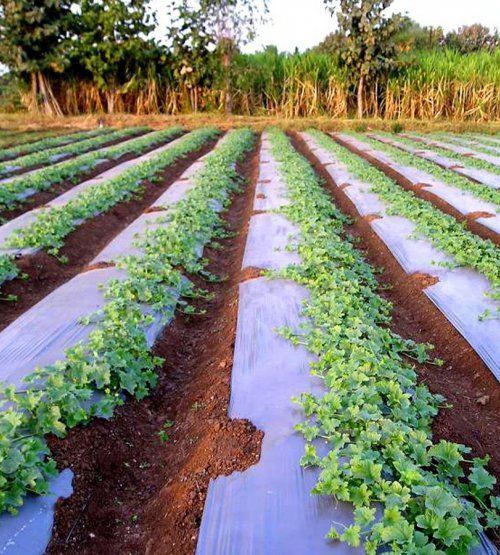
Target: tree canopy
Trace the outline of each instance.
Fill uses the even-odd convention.
[[[324,0],[325,5],[337,16],[340,35],[339,47],[340,59],[347,69],[353,81],[357,82],[358,117],[363,118],[363,96],[366,83],[386,75],[388,71],[397,65],[397,51],[395,39],[397,33],[403,28],[403,17],[399,14],[388,16],[384,13],[394,0]]]

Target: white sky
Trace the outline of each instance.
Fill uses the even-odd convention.
[[[270,44],[276,45],[279,50],[293,51],[297,45],[301,51],[317,44],[336,27],[336,18],[332,18],[324,7],[323,0],[269,0],[270,11],[268,23],[259,28],[256,40],[245,47],[245,51],[254,51]],[[484,24],[491,28],[500,28],[500,0],[395,0],[391,10],[407,14],[422,25],[442,26],[446,31],[477,22]],[[164,30],[167,24],[167,19],[162,13],[162,8],[165,4],[164,0],[152,0],[151,6],[157,10],[158,29],[155,34],[160,40],[164,35]]]

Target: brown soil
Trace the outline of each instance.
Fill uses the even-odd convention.
[[[410,181],[392,167],[364,151],[357,148],[336,135],[332,135],[332,138],[340,144],[370,163],[383,172],[405,189],[414,192],[415,195],[433,204],[443,212],[449,214],[459,221],[464,223],[470,231],[484,239],[488,239],[500,247],[500,235],[477,222],[472,218],[465,216],[445,201],[426,189],[422,184],[413,185]]]
[[[0,301],[0,331],[17,317],[39,301],[56,288],[80,272],[114,237],[134,220],[166,190],[186,169],[194,161],[214,147],[215,141],[211,141],[202,148],[181,159],[162,172],[158,181],[144,183],[143,194],[116,205],[108,211],[85,222],[67,237],[60,253],[68,258],[69,262],[65,265],[43,251],[34,255],[21,258],[16,262],[21,271],[28,276],[28,279],[18,278],[3,284],[1,288],[2,297],[5,298],[9,295],[17,295],[18,301]]]
[[[472,212],[467,214],[467,218],[469,219],[488,218],[492,218],[496,215],[488,212],[480,211],[475,211],[477,212]]]
[[[89,427],[73,430],[65,440],[50,439],[50,445],[60,468],[71,467],[75,474],[73,496],[58,503],[52,540],[47,553],[89,553],[93,554],[126,553],[193,554],[195,547],[209,480],[219,475],[245,469],[258,461],[262,434],[246,420],[229,420],[227,415],[238,304],[238,286],[257,173],[257,149],[239,169],[251,180],[251,185],[235,197],[231,206],[224,216],[230,230],[236,232],[237,236],[221,241],[221,250],[205,249],[204,255],[210,261],[209,270],[230,277],[224,282],[202,285],[214,295],[212,300],[195,302],[196,307],[207,311],[203,316],[178,316],[156,343],[155,352],[167,360],[159,371],[159,383],[150,396],[141,402],[128,400],[111,421],[96,420]],[[167,419],[176,423],[168,430],[169,440],[163,444],[158,437],[158,433]]]
[[[28,211],[45,205],[58,196],[66,192],[78,184],[93,178],[102,173],[124,162],[137,157],[137,154],[132,153],[128,153],[116,159],[109,160],[98,165],[92,169],[73,178],[65,180],[50,187],[50,190],[39,192],[27,198],[18,206],[14,209],[0,213],[0,220],[9,221]],[[155,145],[148,149],[143,151],[139,156],[143,155],[150,151],[160,147],[162,143]],[[122,142],[129,139],[124,139],[110,142],[106,147]],[[140,134],[130,138],[137,138],[143,134]],[[65,161],[69,160],[68,157]]]
[[[381,218],[382,217],[378,214],[369,214],[367,215],[362,217],[367,223],[371,223],[373,221]],[[342,190],[346,187],[340,187],[339,186],[340,190]]]
[[[24,167],[17,170],[11,171],[1,176],[3,178],[16,177],[25,173],[45,167],[48,165],[70,160],[82,154],[86,154],[98,149],[93,149],[86,150],[83,153],[69,154],[52,163],[52,162],[33,165],[28,167]],[[124,141],[144,135],[144,132],[140,132],[129,136],[109,141],[99,146],[98,148],[99,149],[110,147],[120,143]],[[12,165],[15,166],[16,157],[13,159],[7,160],[4,162],[12,162]],[[66,147],[70,145],[62,145]]]
[[[307,146],[298,135],[293,135],[294,144],[309,160],[323,179],[337,206],[352,218],[354,223],[346,227],[348,233],[358,239],[357,247],[361,249],[369,263],[384,270],[378,278],[381,285],[380,294],[393,303],[393,331],[416,341],[435,345],[433,355],[446,361],[444,366],[426,365],[415,365],[420,381],[426,383],[432,392],[442,394],[453,407],[441,410],[433,425],[435,440],[445,439],[470,446],[474,456],[491,455],[490,469],[500,481],[500,387],[495,377],[468,343],[424,294],[422,288],[432,284],[432,278],[419,274],[407,275],[393,256],[365,219],[361,218],[351,200],[336,186],[331,177],[312,154],[308,152]],[[486,395],[489,400],[482,404]],[[389,289],[383,284],[391,284]]]

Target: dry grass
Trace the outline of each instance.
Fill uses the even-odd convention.
[[[56,128],[61,130],[88,129],[95,127],[98,123],[99,117],[103,119],[106,125],[120,127],[138,125],[147,125],[153,128],[157,128],[177,124],[189,129],[206,125],[211,125],[224,129],[236,127],[249,126],[258,131],[270,126],[277,126],[288,129],[301,130],[314,126],[323,130],[356,130],[361,125],[366,126],[367,130],[390,130],[394,122],[390,120],[374,119],[365,119],[361,121],[354,119],[336,119],[328,117],[302,118],[294,118],[286,119],[281,117],[265,116],[227,116],[220,114],[190,114],[173,116],[163,115],[137,115],[127,114],[105,115],[93,114],[82,116],[68,116],[63,118],[35,117],[27,112],[17,114],[0,114],[3,129],[20,131],[50,129]],[[490,122],[460,122],[448,120],[397,120],[406,130],[421,131],[479,132],[484,133],[500,133],[500,121]]]

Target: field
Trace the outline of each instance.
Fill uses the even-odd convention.
[[[450,127],[422,123],[393,134],[389,124],[369,120],[362,128],[305,120],[284,130],[267,119],[228,118],[224,125],[210,118],[149,118],[117,116],[105,120],[117,126],[91,128],[88,118],[68,118],[64,129],[42,119],[27,132],[24,125],[0,133],[0,363],[3,409],[0,416],[0,546],[11,553],[171,553],[182,554],[325,553],[386,552],[424,554],[492,552],[499,546],[500,417],[500,135],[479,123]]]

